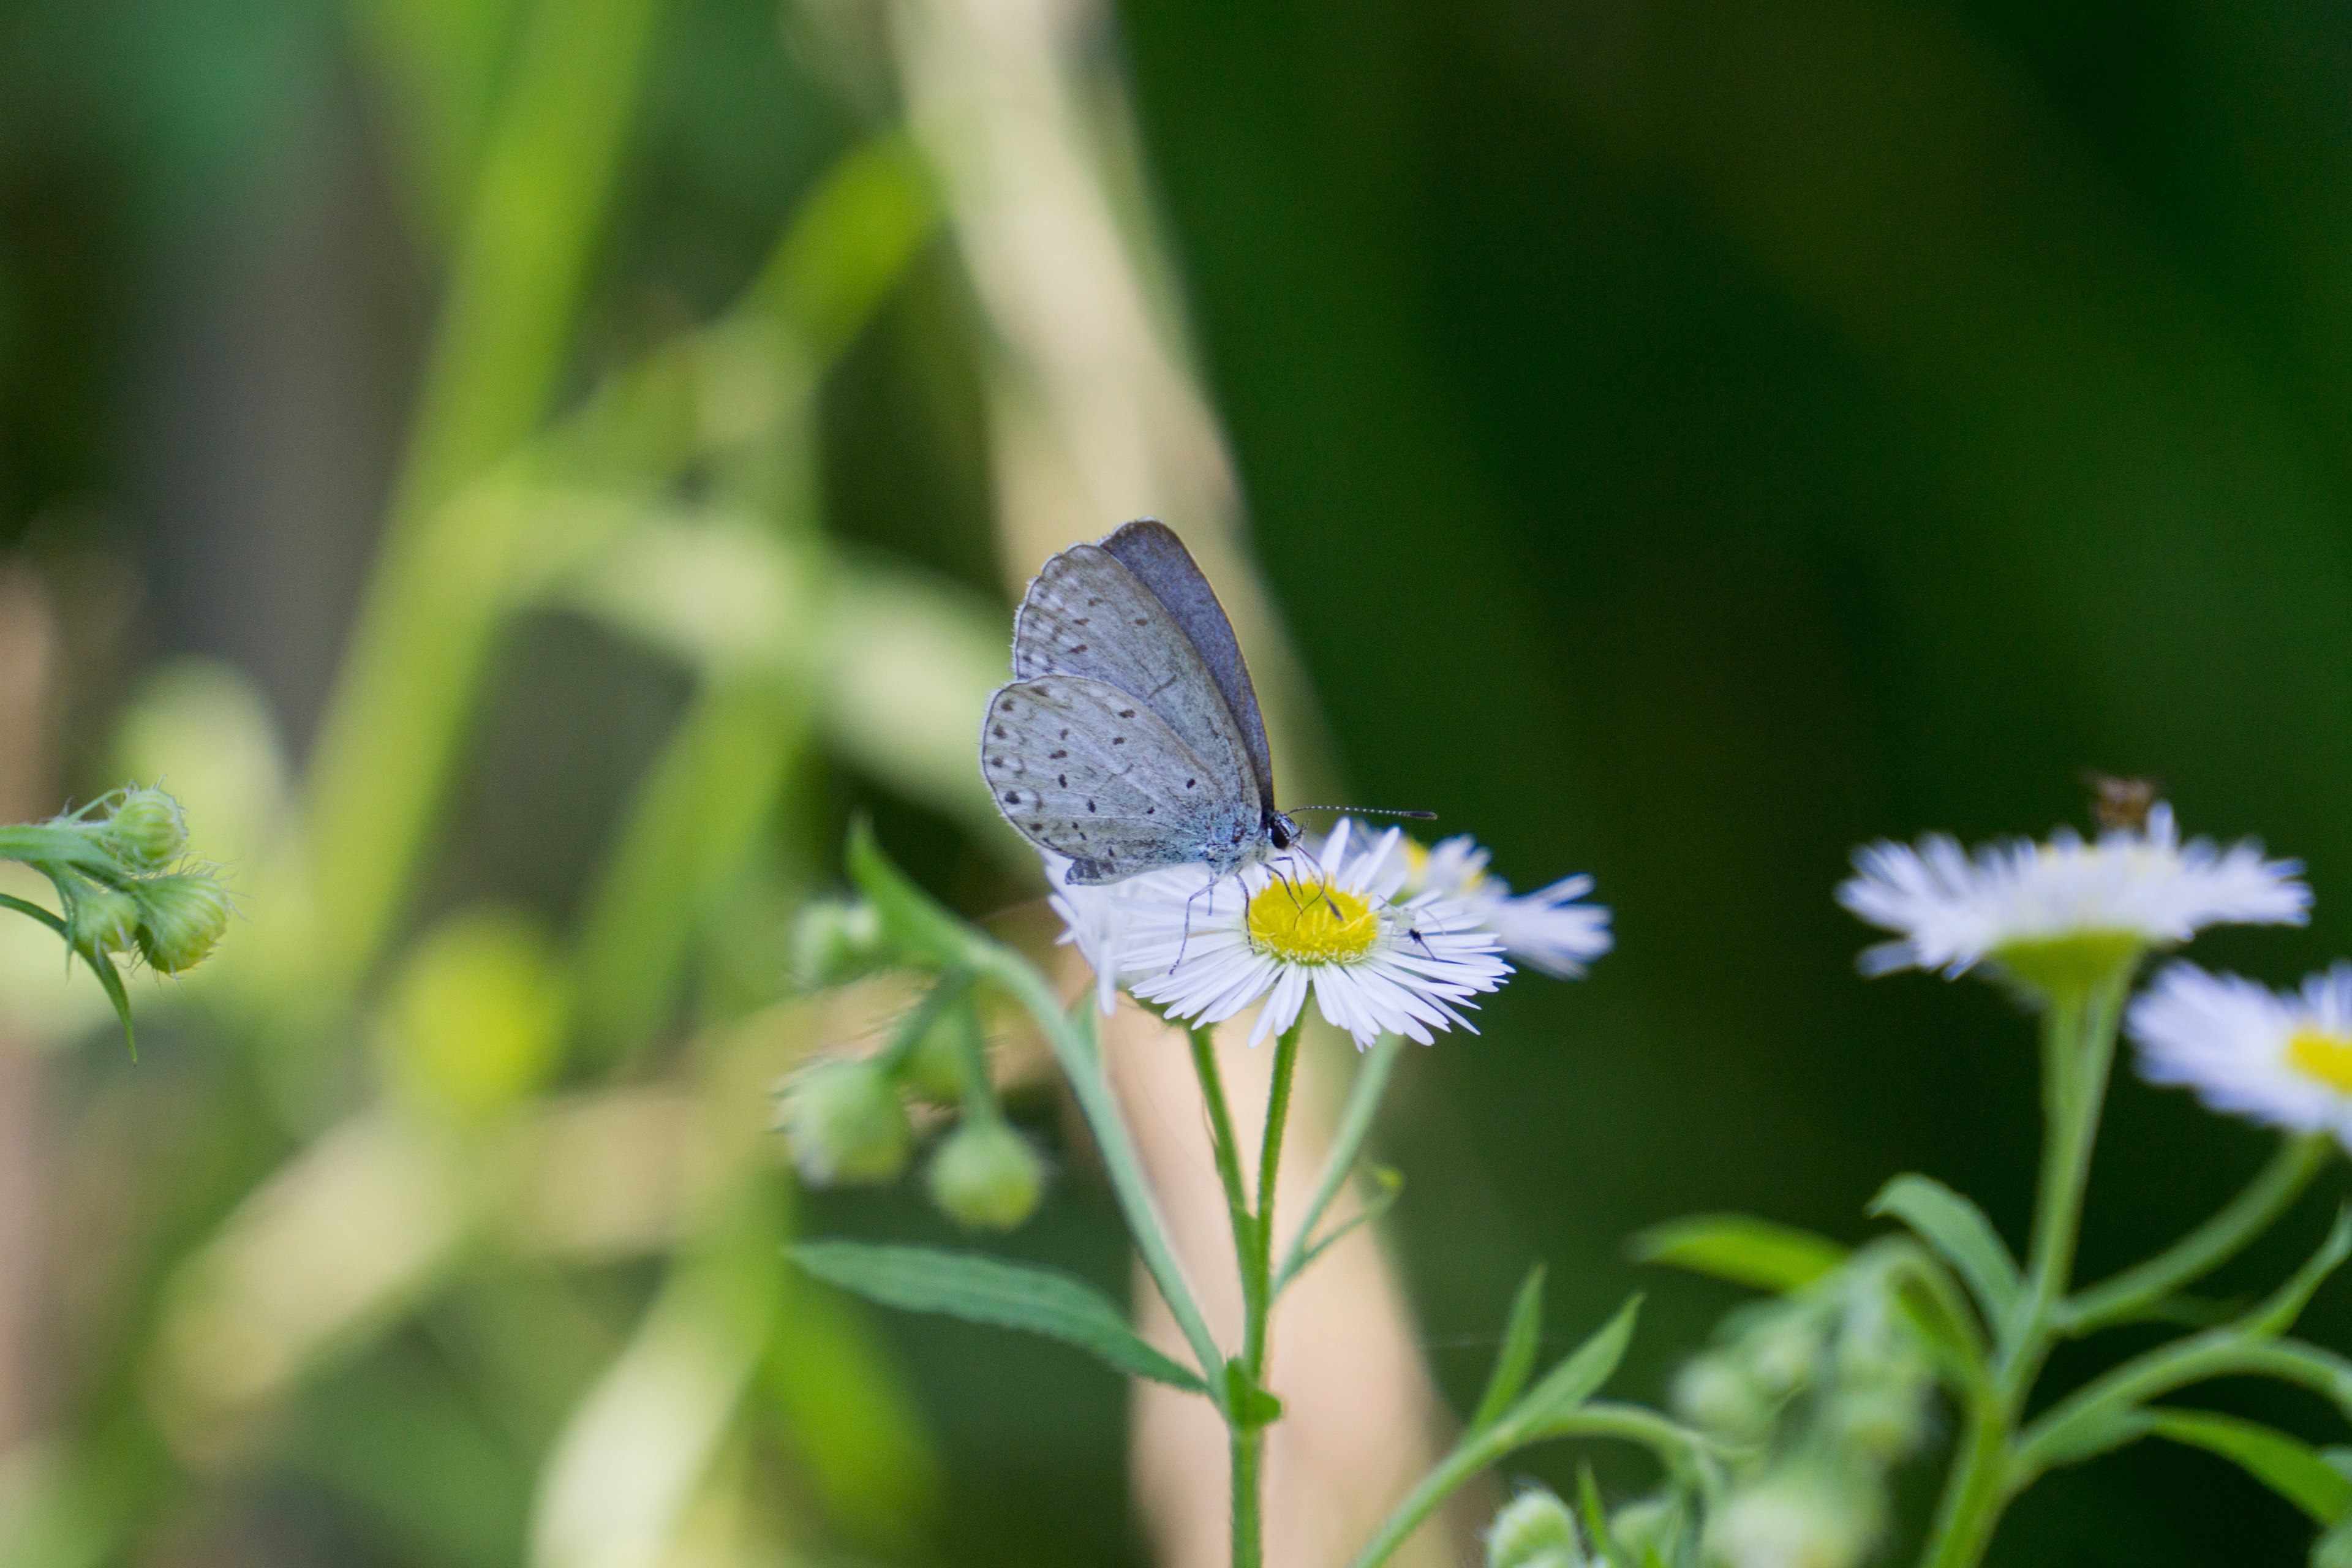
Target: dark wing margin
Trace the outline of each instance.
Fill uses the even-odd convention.
[[[1275,797],[1270,750],[1254,686],[1229,620],[1214,591],[1179,537],[1161,522],[1148,519],[1128,522],[1100,542],[1098,546],[1118,560],[1164,605],[1204,662],[1241,733],[1264,809],[1273,810]]]

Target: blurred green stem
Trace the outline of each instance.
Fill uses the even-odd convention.
[[[2042,1014],[2043,1149],[2028,1271],[2021,1299],[2005,1322],[1992,1325],[1996,1342],[1991,1378],[1970,1399],[1953,1469],[1922,1560],[1925,1568],[1976,1568],[2021,1479],[2015,1462],[2017,1426],[2037,1376],[2067,1322],[2063,1307],[2074,1264],[2089,1170],[2131,968],[2126,965],[2095,984],[2048,995]]]
[[[2225,1263],[2281,1215],[2305,1190],[2336,1146],[2326,1133],[2306,1133],[2285,1138],[2274,1156],[2232,1202],[2167,1251],[2077,1295],[2060,1308],[2061,1323],[2069,1335],[2080,1335],[2137,1318],[2179,1289]]]
[[[531,18],[452,263],[423,395],[375,574],[318,742],[306,823],[320,961],[310,980],[341,993],[364,973],[396,912],[445,784],[500,609],[516,526],[515,510],[451,507],[457,492],[522,443],[544,415],[563,364],[564,351],[613,185],[659,0],[541,0]]]
[[[997,984],[1026,1010],[1045,1036],[1089,1127],[1136,1247],[1190,1348],[1221,1412],[1231,1420],[1230,1399],[1222,1373],[1223,1357],[1186,1281],[1102,1066],[1090,997],[1082,998],[1076,1009],[1065,1011],[1042,973],[1018,953],[993,942],[979,941],[969,944],[965,960],[974,973]]]

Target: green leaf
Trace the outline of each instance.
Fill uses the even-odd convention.
[[[1593,1552],[1603,1563],[1613,1564],[1621,1561],[1622,1554],[1610,1530],[1607,1513],[1591,1466],[1588,1463],[1580,1466],[1577,1501],[1577,1510]]]
[[[2334,1525],[2352,1514],[2352,1482],[2311,1445],[2261,1423],[2208,1412],[2158,1408],[2143,1413],[2150,1434],[2178,1443],[2204,1449],[2231,1461],[2324,1526]]]
[[[1045,1334],[1089,1352],[1119,1370],[1193,1393],[1209,1393],[1202,1379],[1135,1335],[1114,1301],[1093,1287],[1066,1275],[971,1254],[924,1247],[827,1241],[805,1243],[792,1249],[792,1257],[809,1274],[886,1305]]]
[[[2244,1321],[2244,1331],[2261,1337],[2274,1337],[2290,1328],[2321,1284],[2352,1252],[2352,1206],[2340,1209],[2329,1234],[2316,1253],[2284,1285]]]
[[[35,919],[52,929],[68,945],[69,950],[82,958],[97,977],[114,1009],[125,1032],[126,1044],[132,1059],[136,1061],[136,1042],[130,1001],[117,967],[110,956],[83,949],[72,942],[68,923],[50,910],[13,895],[0,894],[0,907],[14,910]]]
[[[1694,1215],[1664,1223],[1636,1235],[1630,1247],[1637,1261],[1659,1263],[1767,1290],[1785,1293],[1813,1282],[1843,1263],[1849,1254],[1845,1247],[1817,1234],[1734,1213]]]
[[[1479,1404],[1467,1426],[1473,1431],[1482,1429],[1502,1415],[1520,1394],[1532,1373],[1540,1344],[1544,1267],[1539,1263],[1531,1268],[1517,1290],[1507,1319],[1502,1344]]]
[[[846,849],[846,865],[852,879],[877,909],[886,931],[912,955],[935,967],[946,967],[965,961],[975,940],[961,921],[906,878],[880,849],[868,821],[861,817],[851,826]]]
[[[2008,1320],[2021,1290],[2018,1266],[1982,1212],[1973,1202],[1942,1184],[1921,1174],[1904,1174],[1888,1183],[1868,1206],[1871,1215],[1894,1217],[1909,1227],[1954,1267],[1977,1299],[1988,1325],[1997,1326]]]
[[[1400,1197],[1404,1184],[1402,1174],[1391,1167],[1375,1165],[1370,1173],[1376,1189],[1359,1211],[1299,1253],[1281,1282],[1286,1286],[1289,1279],[1305,1270],[1331,1247],[1359,1227],[1374,1221],[1387,1212]]]
[[[1611,1320],[1542,1378],[1496,1426],[1524,1426],[1538,1430],[1570,1415],[1613,1373],[1630,1342],[1643,1298],[1637,1295],[1630,1299]]]
[[[1253,1381],[1239,1359],[1228,1359],[1224,1365],[1223,1379],[1227,1398],[1226,1406],[1238,1425],[1246,1429],[1256,1429],[1271,1425],[1281,1417],[1284,1407],[1279,1398]]]

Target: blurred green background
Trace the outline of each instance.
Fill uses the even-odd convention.
[[[976,784],[966,740],[1022,578],[1045,551],[1123,520],[1041,500],[1033,438],[1123,404],[1177,410],[1196,374],[1228,447],[1246,546],[1297,658],[1295,732],[1319,736],[1344,798],[1436,808],[1523,887],[1591,869],[1622,942],[1584,984],[1525,981],[1403,1070],[1379,1142],[1411,1179],[1391,1236],[1442,1386],[1461,1407],[1522,1268],[1549,1262],[1559,1331],[1580,1334],[1638,1282],[1654,1294],[1628,1383],[1653,1394],[1730,1298],[1624,1262],[1630,1230],[1691,1209],[1745,1208],[1851,1237],[1885,1175],[1925,1169],[2022,1233],[2035,1134],[2030,1028],[1989,988],[1853,975],[1864,933],[1830,902],[1852,844],[1938,826],[1975,837],[2083,818],[2082,768],[2158,774],[2191,831],[2255,835],[2308,863],[2320,898],[2308,931],[2219,934],[2199,956],[2283,983],[2345,950],[2352,856],[2352,26],[2315,4],[1702,4],[1702,0],[1093,5],[1006,0],[18,0],[0,15],[0,543],[28,697],[4,716],[12,816],[160,773],[239,886],[246,917],[212,969],[141,997],[149,1025],[133,1067],[44,951],[11,954],[0,1115],[0,1559],[11,1563],[1140,1563],[1114,1381],[1052,1347],[866,1314],[784,1278],[775,1248],[793,1230],[946,1235],[911,1194],[799,1194],[762,1134],[766,1084],[824,1032],[788,998],[783,934],[859,808],[930,888],[980,916],[1038,890]],[[2000,1564],[2297,1563],[2303,1526],[2234,1470],[2134,1449],[2056,1478],[2021,1506],[1992,1557]],[[2094,1184],[2085,1270],[2130,1262],[2203,1215],[2262,1158],[2260,1134],[2126,1080]],[[1078,1153],[1014,1251],[1122,1284],[1116,1217]],[[1195,451],[1146,497],[1181,527],[1217,527],[1223,469]],[[1076,452],[1066,496],[1121,498],[1116,434]],[[2221,1388],[2213,1402],[2323,1433],[2316,1402]],[[2243,1268],[2267,1279],[2317,1233],[2326,1193]],[[2337,1288],[2305,1330],[2351,1346]],[[1095,286],[1126,267],[1142,329]],[[1058,1140],[1045,1089],[1018,1109]]]

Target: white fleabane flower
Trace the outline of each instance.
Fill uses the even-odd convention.
[[[1590,875],[1570,876],[1527,895],[1514,895],[1509,885],[1488,870],[1489,852],[1466,834],[1445,839],[1425,850],[1408,841],[1410,863],[1407,892],[1426,891],[1459,900],[1497,935],[1507,956],[1558,979],[1580,977],[1588,962],[1607,952],[1613,944],[1607,907],[1578,902],[1595,886]]]
[[[1070,861],[1048,853],[1045,858],[1048,882],[1055,889],[1048,901],[1066,924],[1057,943],[1076,946],[1095,973],[1098,1005],[1105,1017],[1112,1015],[1124,972],[1123,953],[1133,910],[1173,901],[1190,902],[1213,879],[1206,866],[1185,865],[1143,873],[1110,884],[1068,884],[1064,879]]]
[[[1971,857],[1950,836],[1931,835],[1916,847],[1884,841],[1855,851],[1856,875],[1838,889],[1839,902],[1865,921],[1900,933],[1898,940],[1866,950],[1860,965],[1868,975],[1913,967],[1958,976],[1990,958],[2031,981],[2059,972],[2071,980],[2103,964],[2110,969],[2149,947],[2177,944],[2205,926],[2227,923],[2302,924],[2312,899],[2296,861],[2269,859],[2251,839],[2222,849],[2205,837],[2181,844],[2170,806],[2158,802],[2141,829],[2112,828],[2090,843],[2063,826],[2044,844],[2011,839],[1981,847]]]
[[[1327,838],[1316,864],[1297,856],[1248,868],[1214,882],[1155,873],[1117,885],[1133,890],[1114,910],[1116,961],[1135,994],[1165,1008],[1170,1016],[1213,1025],[1261,1003],[1251,1045],[1294,1025],[1310,991],[1325,1018],[1365,1047],[1390,1031],[1428,1045],[1434,1031],[1470,1026],[1459,1009],[1475,994],[1494,990],[1510,972],[1496,938],[1462,902],[1430,894],[1397,902],[1406,868],[1395,829],[1368,843],[1343,824]]]
[[[2210,1108],[2298,1131],[2326,1131],[2352,1148],[2352,963],[2340,963],[2305,980],[2299,992],[2277,992],[2236,975],[2216,975],[2188,963],[2175,963],[2133,1004],[2127,1016],[2128,1030],[2139,1047],[2141,1072],[2153,1082],[2188,1087]]]

